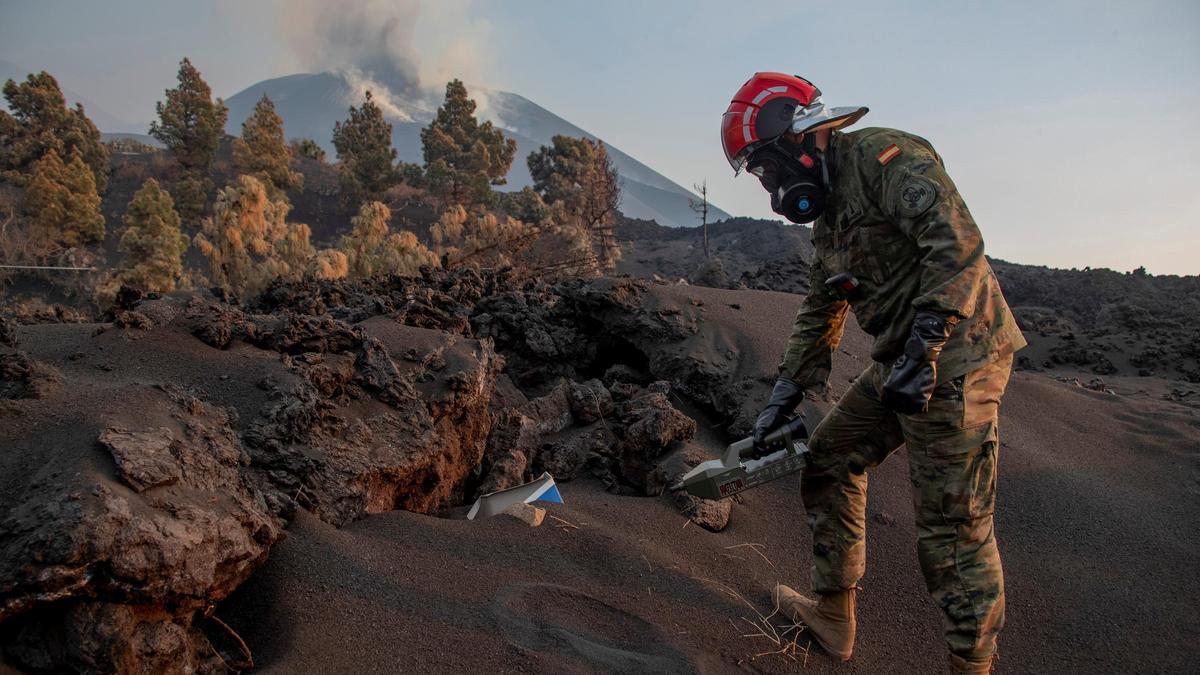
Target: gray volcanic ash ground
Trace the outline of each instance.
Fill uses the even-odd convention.
[[[404,281],[280,285],[241,307],[204,293],[124,298],[111,315],[80,323],[6,319],[0,329],[0,643],[9,669],[222,670],[254,667],[267,672],[394,670],[629,672],[791,672],[801,667],[746,622],[770,611],[769,588],[778,581],[805,588],[810,551],[796,479],[784,479],[719,504],[683,499],[664,489],[690,464],[712,456],[745,432],[765,396],[800,295],[626,279],[517,284],[500,275],[457,272]],[[1200,413],[1186,394],[1093,391],[1034,371],[1019,371],[1004,401],[997,528],[1007,573],[1009,625],[1001,639],[1001,672],[1187,671],[1200,655],[1193,611],[1200,600],[1189,574],[1200,551]],[[902,449],[872,474],[867,575],[860,598],[860,632],[854,660],[837,666],[813,649],[805,668],[816,671],[929,671],[943,666],[939,613],[925,593],[916,561],[906,457]],[[507,515],[472,523],[461,514],[478,493],[530,479],[550,469],[566,501],[537,529]],[[869,340],[852,325],[836,357],[831,393],[805,404],[815,419],[866,364]]]

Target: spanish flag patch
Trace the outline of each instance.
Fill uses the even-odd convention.
[[[877,159],[881,165],[885,165],[901,153],[901,149],[895,144],[891,144],[877,155]]]

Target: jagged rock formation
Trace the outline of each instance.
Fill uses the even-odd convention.
[[[231,430],[229,412],[202,402],[173,386],[133,389],[122,386],[112,393],[121,397],[99,410],[88,386],[73,382],[69,373],[64,378],[71,384],[38,401],[11,401],[2,409],[12,431],[3,433],[6,456],[5,517],[0,523],[0,623],[6,627],[5,653],[20,665],[31,669],[209,671],[218,668],[219,658],[206,639],[204,613],[239,585],[264,559],[284,528],[279,507],[245,471],[250,459]],[[61,417],[46,409],[61,406]]]
[[[594,476],[618,494],[660,495],[675,476],[660,466],[696,433],[696,422],[672,402],[687,401],[726,425],[745,426],[736,358],[702,322],[703,302],[672,294],[671,287],[620,279],[517,284],[503,273],[436,272],[416,280],[279,284],[245,306],[205,293],[145,297],[125,292],[103,322],[24,325],[6,319],[0,354],[0,615],[0,649],[6,661],[28,669],[214,671],[250,662],[213,610],[265,560],[298,508],[339,526],[374,512],[398,509],[434,514],[469,503],[480,493],[517,484],[548,470],[561,481]],[[680,508],[710,530],[725,526],[729,506],[680,503]]]

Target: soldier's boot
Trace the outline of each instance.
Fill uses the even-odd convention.
[[[950,670],[953,675],[986,675],[992,672],[993,658],[989,657],[983,660],[968,660],[954,654],[949,654]]]
[[[787,616],[808,627],[812,636],[825,651],[840,662],[851,659],[856,630],[856,606],[854,589],[830,593],[821,593],[816,601],[800,594],[785,585],[777,585],[773,594],[776,606]]]

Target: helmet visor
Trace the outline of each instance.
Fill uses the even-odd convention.
[[[869,111],[867,107],[841,107],[829,108],[818,102],[813,105],[803,108],[798,108],[792,122],[790,131],[795,134],[800,134],[826,128],[837,130],[855,123]]]
[[[745,147],[734,157],[728,159],[735,172],[735,176],[740,175],[743,170],[745,170],[750,157],[762,143],[757,143]]]
[[[743,119],[748,111],[728,111],[723,115],[721,133],[723,149],[728,162],[735,171],[735,175],[741,171],[749,154],[757,143],[753,139],[749,127]]]

